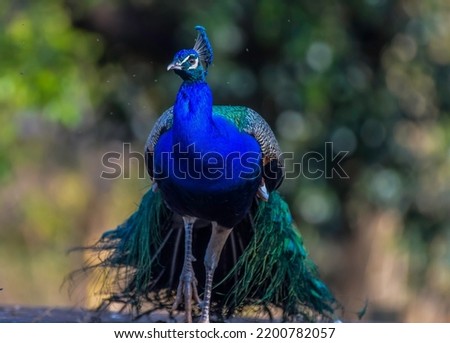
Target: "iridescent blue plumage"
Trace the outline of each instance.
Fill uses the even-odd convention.
[[[178,214],[215,221],[220,225],[231,228],[247,214],[261,181],[262,156],[260,147],[255,138],[239,130],[232,122],[220,117],[213,117],[212,98],[208,85],[202,81],[185,81],[180,88],[173,110],[174,117],[171,129],[162,134],[155,147],[154,160],[155,179],[169,207]]]
[[[213,54],[205,29],[197,26],[199,33],[194,48],[177,51],[167,70],[173,70],[183,79],[174,104],[158,120],[150,134],[145,148],[148,171],[155,185],[145,194],[137,211],[123,224],[115,230],[105,233],[94,249],[111,252],[98,266],[121,269],[118,283],[123,287],[108,299],[138,306],[146,300],[154,307],[166,307],[173,300],[173,310],[184,304],[186,322],[192,321],[193,303],[201,305],[200,322],[209,322],[210,311],[219,315],[236,313],[248,305],[266,308],[273,306],[283,309],[283,319],[315,320],[319,317],[332,318],[335,300],[326,286],[318,277],[314,264],[309,260],[301,238],[292,221],[288,206],[276,191],[284,175],[279,146],[272,131],[265,121],[254,111],[245,107],[229,106],[214,106],[211,91],[206,81],[206,70],[212,62]],[[197,276],[202,282],[203,300],[200,301],[197,291]],[[204,260],[204,270],[194,263],[196,258]],[[184,235],[184,246],[180,243]]]

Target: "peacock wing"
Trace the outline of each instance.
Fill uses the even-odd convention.
[[[219,116],[232,122],[238,129],[251,135],[256,139],[260,146],[263,156],[263,176],[267,189],[270,191],[277,189],[280,185],[284,178],[284,169],[282,157],[282,153],[277,140],[272,130],[266,121],[255,111],[249,108],[241,106],[213,106],[213,116]]]
[[[155,147],[161,135],[172,127],[173,121],[173,107],[170,107],[158,118],[149,135],[147,141],[145,145],[145,157],[147,169],[151,179],[153,180],[153,156]]]

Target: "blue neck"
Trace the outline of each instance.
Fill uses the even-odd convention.
[[[203,133],[211,132],[214,128],[212,117],[212,95],[209,87],[207,83],[202,81],[184,81],[179,89],[174,107],[174,120],[173,125],[174,143],[179,143],[183,145],[188,145],[194,142]]]

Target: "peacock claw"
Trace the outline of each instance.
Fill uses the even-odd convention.
[[[192,320],[192,301],[193,299],[196,303],[200,303],[197,287],[197,281],[195,277],[192,272],[183,272],[178,285],[176,297],[175,301],[172,307],[172,311],[177,310],[180,305],[184,302],[185,312],[185,321],[191,324]]]

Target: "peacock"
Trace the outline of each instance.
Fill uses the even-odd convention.
[[[104,303],[123,303],[137,310],[166,308],[171,312],[184,308],[184,321],[209,322],[213,313],[217,319],[256,309],[279,314],[283,320],[313,321],[318,320],[334,320],[337,302],[329,289],[319,277],[315,264],[309,259],[300,234],[293,222],[288,206],[277,190],[285,177],[281,150],[273,132],[264,119],[254,110],[241,106],[214,106],[210,88],[206,81],[208,70],[213,61],[213,51],[204,26],[195,26],[198,34],[193,48],[178,51],[166,69],[176,73],[183,81],[176,96],[175,103],[160,116],[150,133],[145,146],[146,167],[153,185],[144,195],[136,211],[122,224],[112,230],[105,232],[91,248],[101,256],[101,262],[89,267],[105,270],[114,286]]]

